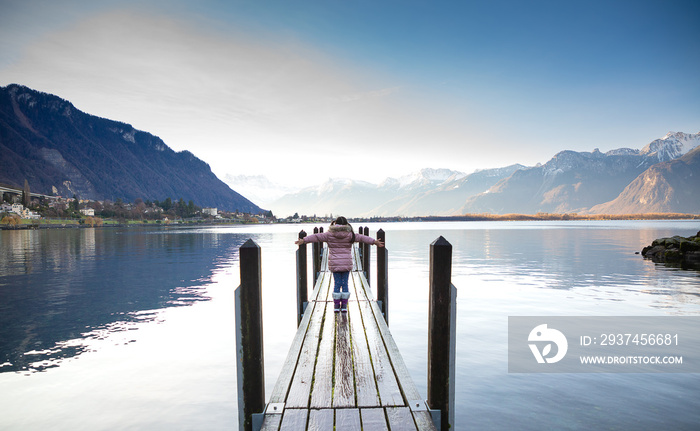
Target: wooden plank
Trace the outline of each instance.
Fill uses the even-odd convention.
[[[421,431],[436,431],[437,429],[433,421],[430,413],[426,409],[426,411],[417,411],[412,412],[414,420],[417,426],[417,429]]]
[[[335,428],[336,431],[362,431],[360,418],[359,409],[336,409]]]
[[[324,302],[328,294],[328,290],[330,285],[330,273],[324,273],[323,277],[319,277],[316,287],[309,298],[309,303],[291,345],[286,359],[270,396],[269,403],[284,403],[293,378],[297,363],[313,311],[317,306],[324,310],[326,304],[316,305],[320,296]],[[323,263],[327,269],[327,250],[325,248]]]
[[[372,302],[364,301],[359,301],[359,305],[367,339],[367,342],[371,358],[380,399],[382,406],[406,406],[393,370],[391,361],[385,348],[384,343],[380,334],[375,316],[371,309]],[[361,273],[352,273],[356,283],[361,283],[360,278],[364,278]]]
[[[308,410],[304,409],[285,409],[282,420],[280,431],[303,431],[307,429],[307,424]]]
[[[329,296],[332,283],[332,274],[329,272],[323,272],[319,279],[320,288],[319,286],[319,292],[316,298],[316,301],[327,301]]]
[[[328,292],[330,286],[332,282],[332,274],[329,272],[321,272],[317,280],[316,286],[315,286],[309,301],[323,301],[327,300]]]
[[[352,345],[355,374],[355,380],[357,404],[358,407],[377,407],[381,405],[379,399],[373,368],[361,315],[358,301],[349,301],[348,308]]]
[[[331,408],[333,382],[332,384],[333,372],[334,339],[335,327],[335,320],[332,302],[324,302],[317,305],[324,308],[324,317],[321,338],[320,340],[314,376],[314,384],[312,389],[310,406],[313,408]]]
[[[311,410],[309,415],[308,430],[311,431],[322,431],[333,430],[334,422],[334,410],[330,409],[323,409],[319,410]]]
[[[353,267],[352,271],[361,271],[361,260],[359,251],[359,247],[353,245],[352,249]]]
[[[405,396],[409,400],[421,399],[420,395],[415,386],[393,337],[390,332],[383,318],[376,302],[370,302],[367,307],[368,311],[370,310],[374,317],[373,321],[375,322],[384,344],[392,365]],[[364,277],[361,273],[359,276],[362,278]]]
[[[261,427],[261,431],[278,431],[281,423],[282,415],[280,414],[265,414],[263,423]]]
[[[308,304],[307,310],[300,324],[285,361],[283,365],[270,397],[269,403],[281,403],[285,402],[286,396],[293,377],[295,368],[306,334],[313,309],[318,305],[314,302]]]
[[[309,402],[313,379],[314,371],[324,315],[324,307],[314,307],[304,342],[297,360],[298,362],[285,404],[285,408],[308,408]]]
[[[367,303],[374,317],[374,321],[377,325],[379,332],[384,343],[394,371],[401,389],[407,400],[412,401],[422,399],[412,379],[393,337],[390,332],[388,327],[382,316],[381,311],[377,303],[373,301]],[[418,411],[412,413],[419,430],[437,430],[428,411]],[[359,279],[364,279],[364,275],[358,272]]]
[[[387,407],[386,410],[389,426],[392,431],[415,431],[416,427],[410,410],[408,407]]]
[[[358,276],[362,272],[352,272],[349,281],[349,286],[350,290],[354,295],[354,299],[357,301],[368,301],[369,299],[367,296],[366,287],[362,285],[362,279]]]
[[[387,431],[389,430],[386,417],[383,408],[364,408],[360,410],[362,426],[364,430],[381,431]]]
[[[322,255],[321,266],[320,271],[324,272],[329,270],[328,265],[328,247],[324,247],[322,251]]]
[[[335,313],[336,317],[335,366],[334,372],[333,407],[355,407],[354,376],[352,358],[352,352],[350,342],[350,336],[347,313]]]
[[[324,277],[320,277],[317,283],[317,287],[309,298],[309,303],[291,345],[286,359],[281,370],[270,397],[269,403],[284,403],[292,381],[298,358],[300,354],[313,311],[317,305],[318,296],[325,291],[327,296],[328,284],[328,279]],[[325,308],[322,302],[320,307]]]

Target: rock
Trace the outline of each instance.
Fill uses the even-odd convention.
[[[679,262],[683,259],[683,255],[679,252],[681,251],[671,248],[670,249],[666,249],[666,250],[663,255],[663,261],[666,262],[672,263]]]
[[[643,248],[641,252],[642,256],[656,262],[665,264],[669,266],[680,267],[686,269],[696,269],[700,270],[700,231],[698,235],[686,238],[680,236],[676,236],[668,238],[660,238],[653,241],[651,245]]]
[[[685,240],[680,242],[679,249],[682,253],[686,253],[694,251],[700,251],[700,241]]]
[[[693,251],[685,253],[684,258],[684,264],[691,268],[696,268],[700,269],[700,251]]]

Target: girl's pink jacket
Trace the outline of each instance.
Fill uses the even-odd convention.
[[[327,242],[329,249],[329,268],[331,272],[340,272],[351,271],[353,268],[351,252],[352,242],[352,228],[347,225],[335,225],[330,227],[328,232],[309,235],[304,238],[304,242]],[[370,244],[375,244],[375,239],[371,237],[359,234],[355,234],[355,241]]]

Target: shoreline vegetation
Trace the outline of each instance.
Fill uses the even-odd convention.
[[[594,215],[571,213],[505,214],[501,215],[497,214],[481,213],[483,214],[468,214],[456,216],[382,217],[348,218],[353,223],[429,222],[442,221],[570,221],[643,220],[700,220],[700,214],[664,213],[618,214],[598,214]],[[62,218],[18,219],[11,223],[3,222],[0,226],[1,230],[27,229],[68,228],[109,227],[147,227],[201,226],[255,224],[262,222],[257,219],[224,218],[216,219],[182,219],[170,221],[154,220],[104,219],[100,217],[88,217],[78,218]],[[284,223],[308,224],[329,222],[333,217],[316,217],[299,216],[272,220],[268,219],[261,223]]]
[[[648,213],[626,214],[593,214],[561,213],[513,214],[498,214],[483,213],[479,214],[468,214],[456,216],[429,216],[406,218],[401,218],[401,221],[549,221],[604,220],[700,220],[700,214],[666,213]],[[376,221],[378,218],[372,218],[367,221]]]

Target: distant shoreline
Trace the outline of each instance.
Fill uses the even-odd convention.
[[[523,214],[514,213],[501,215],[484,213],[486,214],[468,214],[457,216],[428,216],[399,218],[403,221],[553,221],[600,220],[700,220],[700,214],[666,213],[613,214],[603,214],[551,213]],[[371,218],[365,220],[376,221],[383,218]]]
[[[366,217],[348,218],[354,223],[432,222],[447,221],[581,221],[632,220],[700,220],[700,214],[660,213],[587,215],[571,214],[537,213],[539,214],[467,214],[459,216],[431,216],[409,217]],[[14,226],[6,225],[0,225],[0,230],[64,229],[88,228],[139,227],[178,227],[248,225],[255,223],[243,223],[239,221],[222,220],[217,222],[209,221],[187,221],[170,223],[142,222],[133,221],[124,223],[105,222],[101,225],[91,226],[78,220],[63,220],[59,221],[42,219],[42,222],[33,221]],[[261,224],[315,224],[329,222],[328,220],[310,219],[297,222],[280,221]]]

